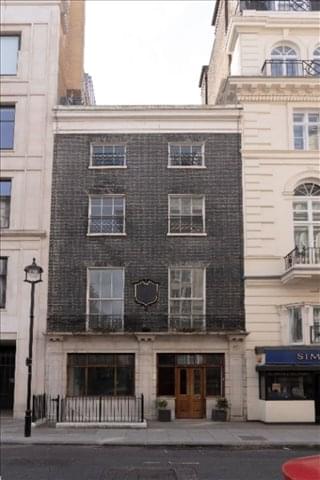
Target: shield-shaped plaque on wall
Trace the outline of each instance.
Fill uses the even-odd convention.
[[[147,309],[151,305],[157,302],[159,298],[159,284],[151,280],[146,280],[144,279],[134,283],[134,295],[135,301],[139,304],[143,306]]]

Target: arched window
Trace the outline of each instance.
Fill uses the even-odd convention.
[[[293,204],[294,233],[295,245],[299,252],[305,252],[306,256],[311,260],[307,263],[320,263],[320,185],[312,182],[308,182],[298,185],[294,192],[295,198]]]
[[[320,75],[320,46],[319,46],[314,50],[313,55],[313,67],[314,75]]]
[[[299,71],[297,55],[296,51],[292,47],[285,45],[281,45],[274,48],[271,53],[271,76],[297,76]]]

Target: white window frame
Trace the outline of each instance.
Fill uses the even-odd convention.
[[[90,236],[126,236],[126,199],[125,195],[119,194],[91,194],[90,196],[89,194],[88,211],[88,228],[87,235]],[[123,232],[90,232],[90,223],[91,213],[92,199],[93,197],[98,198],[107,198],[105,197],[112,198],[122,198],[123,200]]]
[[[15,77],[18,75],[19,55],[20,50],[21,46],[21,34],[19,33],[14,32],[2,31],[0,37],[0,43],[1,41],[1,37],[3,37],[8,38],[8,37],[17,39],[17,47],[15,59],[15,71],[10,73],[2,73],[0,68],[0,78],[5,77]],[[3,58],[5,57],[5,53],[8,53],[3,50],[1,50],[0,54],[4,53],[2,54]]]
[[[305,338],[304,331],[304,310],[303,305],[292,305],[288,307],[288,330],[289,344],[298,345],[304,344],[304,336]],[[295,341],[294,340],[292,336],[292,330],[293,312],[296,308],[300,310],[301,324],[301,328],[302,336],[301,340]]]
[[[293,123],[293,149],[300,151],[318,151],[320,147],[320,110],[311,110],[305,111],[293,110],[293,115],[292,119]],[[318,147],[315,149],[310,149],[309,134],[308,130],[309,126],[318,126],[318,132],[317,139]],[[294,130],[296,126],[302,126],[303,130],[303,137],[302,135],[303,143],[303,148],[297,148],[295,144],[295,139],[301,137],[296,137]],[[319,118],[318,122],[309,122],[309,115],[313,114],[318,114]],[[296,114],[303,115],[303,121],[299,122],[295,120],[294,115]]]
[[[202,327],[204,328],[206,324],[205,316],[206,314],[206,268],[199,266],[180,266],[170,266],[168,269],[168,309],[169,323],[171,316],[179,316],[171,313],[171,274],[172,270],[181,270],[179,271],[185,270],[189,271],[196,270],[202,270],[203,276],[203,298],[183,297],[173,297],[174,300],[188,300],[194,301],[192,300],[198,301],[203,300],[203,310],[202,314],[203,318],[203,322]],[[193,317],[197,317],[200,315],[191,313],[190,316],[190,323],[191,329],[193,324]],[[192,287],[192,281],[191,284]]]
[[[115,142],[110,143],[102,142],[92,142],[90,145],[90,163],[88,168],[91,169],[126,169],[127,167],[127,146],[124,142],[119,142],[115,143]],[[96,147],[115,147],[118,146],[124,147],[124,164],[122,165],[94,165],[93,162],[93,148]]]
[[[319,309],[320,311],[320,303],[317,305],[312,305],[311,310],[311,319],[310,326],[314,328],[314,332],[313,333],[314,337],[317,336],[318,340],[319,341],[311,342],[312,338],[310,338],[310,343],[312,343],[314,345],[319,345],[320,343],[320,331],[316,334],[315,329],[316,326],[318,326],[319,330],[320,330],[320,320],[319,323],[315,323],[315,318],[314,311],[315,309]]]
[[[168,163],[167,167],[173,169],[204,169],[206,168],[205,161],[205,144],[202,142],[169,142],[168,145]],[[171,162],[171,146],[177,146],[181,148],[182,147],[190,147],[190,148],[194,146],[201,147],[201,165],[172,165]]]
[[[316,248],[314,241],[315,236],[314,231],[315,227],[320,228],[320,222],[313,219],[314,212],[319,212],[320,216],[320,210],[314,209],[313,206],[315,204],[320,204],[320,196],[304,195],[295,195],[293,198],[293,206],[292,204],[293,212],[294,238],[295,236],[296,227],[305,227],[308,232],[308,245],[305,245],[306,248]],[[300,211],[295,208],[295,203],[304,203],[308,206],[306,210],[299,210],[307,214],[307,220],[297,220],[294,218],[294,214]],[[296,243],[295,238],[293,243]],[[294,246],[297,247],[297,245]]]
[[[0,183],[2,182],[6,182],[10,183],[10,194],[8,195],[0,195],[0,200],[2,200],[3,198],[4,202],[7,198],[8,208],[7,207],[8,212],[8,216],[7,221],[8,225],[6,226],[1,226],[1,218],[0,221],[0,226],[1,230],[6,230],[10,228],[11,215],[11,211],[12,191],[12,179],[10,178],[0,178]]]
[[[90,298],[90,271],[97,270],[117,270],[122,272],[123,284],[123,288],[122,297],[116,298],[115,297],[109,298],[100,298],[97,300],[113,301],[117,301],[122,300],[122,312],[121,316],[122,320],[121,325],[121,329],[123,329],[124,325],[125,293],[125,271],[124,267],[99,266],[97,267],[87,267],[87,278],[86,301],[86,330],[88,331],[90,328],[89,322],[91,313],[90,312],[90,300],[94,300]],[[103,314],[97,314],[98,316]]]
[[[207,236],[206,229],[205,203],[205,195],[197,194],[169,194],[168,197],[168,227],[167,236]],[[191,202],[193,197],[194,198],[201,198],[202,200],[202,216],[203,228],[203,232],[173,232],[173,234],[170,230],[170,218],[171,218],[170,214],[171,198],[191,198]]]

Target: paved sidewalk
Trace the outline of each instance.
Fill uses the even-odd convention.
[[[30,438],[24,438],[24,421],[15,419],[11,417],[1,417],[1,444],[23,444],[88,445],[165,446],[175,445],[180,446],[214,446],[242,448],[258,446],[267,448],[274,447],[320,447],[320,429],[318,425],[267,425],[257,422],[231,422],[221,423],[208,421],[182,420],[166,423],[151,421],[146,429],[92,428],[56,428],[43,425],[34,427]]]

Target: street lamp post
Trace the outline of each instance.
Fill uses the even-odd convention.
[[[41,267],[36,264],[35,258],[33,258],[32,264],[24,268],[25,274],[25,279],[24,281],[31,284],[31,291],[30,314],[29,337],[29,352],[28,357],[26,360],[26,365],[28,369],[27,390],[27,404],[25,414],[25,420],[24,437],[31,437],[31,424],[32,420],[31,403],[31,394],[32,372],[32,363],[33,341],[34,310],[34,302],[35,284],[42,281],[41,277],[43,270]]]

